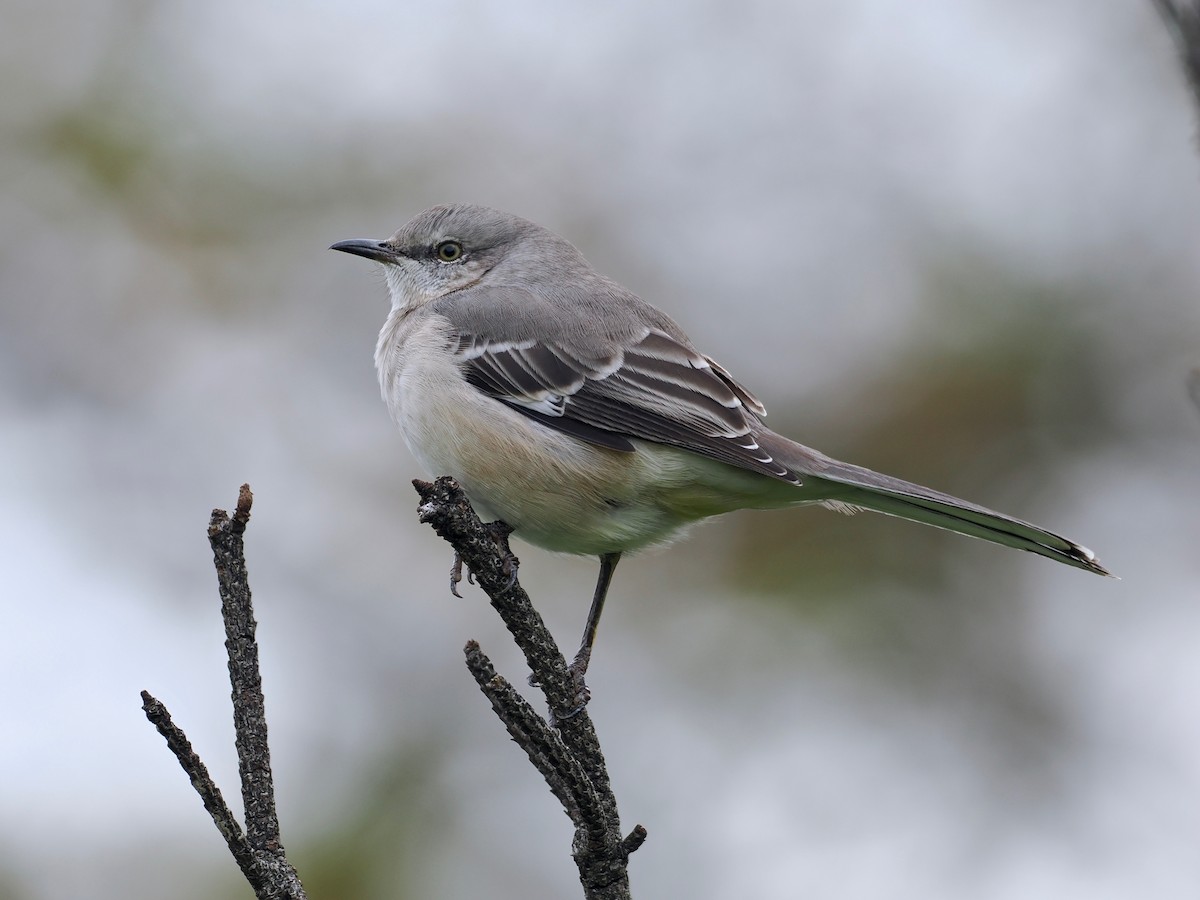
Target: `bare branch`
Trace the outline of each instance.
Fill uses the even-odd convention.
[[[146,692],[142,692],[143,708],[149,720],[160,731],[196,789],[244,875],[260,900],[306,900],[305,891],[281,844],[267,740],[267,730],[250,589],[244,554],[243,536],[250,514],[252,495],[248,485],[242,485],[233,517],[223,510],[214,510],[207,530],[218,576],[232,693],[236,743],[247,827],[244,833],[182,730],[174,724],[166,707]]]
[[[548,703],[549,717],[542,719],[505,679],[500,678],[475,642],[466,645],[467,665],[508,731],[537,768],[576,826],[573,853],[587,900],[627,900],[630,896],[627,867],[629,855],[643,843],[647,832],[639,824],[627,838],[621,835],[617,806],[596,732],[586,708],[579,708],[576,685],[568,673],[566,660],[516,577],[516,563],[506,543],[508,529],[482,524],[455,480],[444,477],[433,482],[413,481],[421,500],[418,510],[421,520],[431,525],[454,549],[459,560],[466,564],[513,636]]]
[[[498,675],[476,642],[466,645],[467,666],[508,731],[546,781],[575,826],[572,851],[587,900],[629,900],[628,857],[646,840],[646,830],[640,825],[623,838],[615,799],[595,730],[586,709],[578,708],[577,689],[564,657],[516,578],[516,561],[507,545],[507,526],[481,523],[456,483],[444,477],[433,484],[415,482],[422,498],[420,513],[453,547],[490,599],[520,647],[549,705],[549,717],[541,717],[510,682]],[[244,832],[182,730],[175,725],[164,705],[143,691],[143,709],[187,774],[256,896],[265,900],[305,900],[305,891],[281,844],[275,799],[254,617],[242,539],[251,513],[252,495],[244,484],[233,516],[214,509],[208,531],[217,572],[226,637],[239,767],[246,819]]]
[[[255,634],[256,627],[244,554],[243,535],[249,519],[252,497],[248,485],[242,485],[233,517],[223,510],[213,510],[208,533],[218,577],[232,695],[236,741],[249,845],[256,850],[279,850],[279,827],[275,804],[263,695]]]
[[[569,786],[561,771],[571,765],[569,754],[558,735],[506,679],[496,674],[491,662],[475,641],[469,641],[465,648],[467,665],[485,695],[517,744],[525,751],[533,765],[539,770],[573,822],[577,824],[580,820],[579,805],[576,797],[579,785],[586,782],[586,776],[580,772],[575,784]]]
[[[142,691],[143,709],[148,719],[165,739],[169,748],[174,754],[187,775],[228,846],[240,868],[245,871],[253,866],[253,856],[243,831],[202,761],[194,751],[184,732],[173,721],[166,707],[146,691]]]

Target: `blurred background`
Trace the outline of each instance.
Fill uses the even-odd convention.
[[[371,353],[386,310],[385,285],[367,263],[325,250],[336,239],[386,236],[427,205],[464,199],[531,217],[575,241],[596,266],[663,308],[769,406],[771,426],[817,448],[1041,523],[1090,545],[1121,582],[900,521],[811,510],[734,515],[698,528],[688,542],[621,563],[588,681],[624,819],[651,833],[630,867],[638,897],[1194,898],[1200,886],[1200,526],[1200,412],[1187,401],[1186,373],[1200,362],[1200,174],[1194,114],[1167,35],[1149,1],[1025,0],[690,3],[151,3],[7,4],[0,30],[0,815],[0,896],[11,899],[251,897],[184,775],[139,710],[143,687],[166,702],[232,801],[238,796],[221,627],[205,523],[248,480],[257,497],[248,542],[285,843],[313,898],[576,897],[568,819],[490,712],[461,663],[463,642],[477,637],[514,682],[525,672],[480,591],[448,595],[449,549],[415,519],[414,464],[379,400]],[[578,640],[597,565],[519,545],[522,579],[566,647]]]

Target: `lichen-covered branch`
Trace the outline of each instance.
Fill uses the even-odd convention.
[[[165,739],[169,748],[176,757],[223,837],[242,871],[253,866],[253,857],[243,831],[202,761],[196,753],[182,729],[175,724],[165,706],[146,691],[142,691],[143,710],[148,719]]]
[[[258,900],[306,900],[305,891],[293,866],[288,861],[280,839],[267,736],[267,728],[255,633],[256,629],[244,552],[243,536],[250,514],[252,495],[248,485],[242,485],[233,517],[220,508],[214,511],[207,531],[217,572],[232,692],[236,743],[246,819],[244,833],[183,731],[174,724],[165,706],[143,690],[143,710],[162,735],[194,786]]]
[[[507,545],[506,529],[484,524],[473,511],[463,491],[453,479],[442,477],[433,482],[413,481],[420,497],[419,516],[450,544],[485,592],[524,655],[534,680],[545,696],[550,714],[541,718],[508,681],[497,675],[485,654],[473,640],[466,647],[467,665],[502,723],[541,774],[575,826],[573,853],[587,900],[628,900],[630,893],[627,868],[629,856],[645,841],[646,831],[639,825],[627,836],[622,836],[616,802],[595,728],[585,708],[579,708],[577,687],[568,672],[566,660],[517,578],[516,561]]]

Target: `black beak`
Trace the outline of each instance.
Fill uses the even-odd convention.
[[[386,242],[367,239],[354,239],[337,242],[331,245],[330,249],[345,252],[383,263],[395,261],[398,255],[397,251]]]

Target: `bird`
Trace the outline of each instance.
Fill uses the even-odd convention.
[[[829,457],[767,428],[765,406],[721,364],[698,349],[672,318],[593,268],[574,244],[528,219],[476,204],[449,204],[426,209],[385,240],[350,239],[330,247],[381,264],[392,304],[377,340],[374,356],[382,397],[412,454],[430,475],[449,475],[458,481],[481,516],[502,520],[518,538],[551,551],[599,557],[600,568],[579,649],[569,667],[584,703],[589,695],[585,679],[604,603],[618,562],[625,554],[672,540],[698,520],[745,508],[763,509],[818,504],[843,512],[874,511],[1020,549],[1099,575],[1110,575],[1088,548],[1036,525],[929,488]]]

